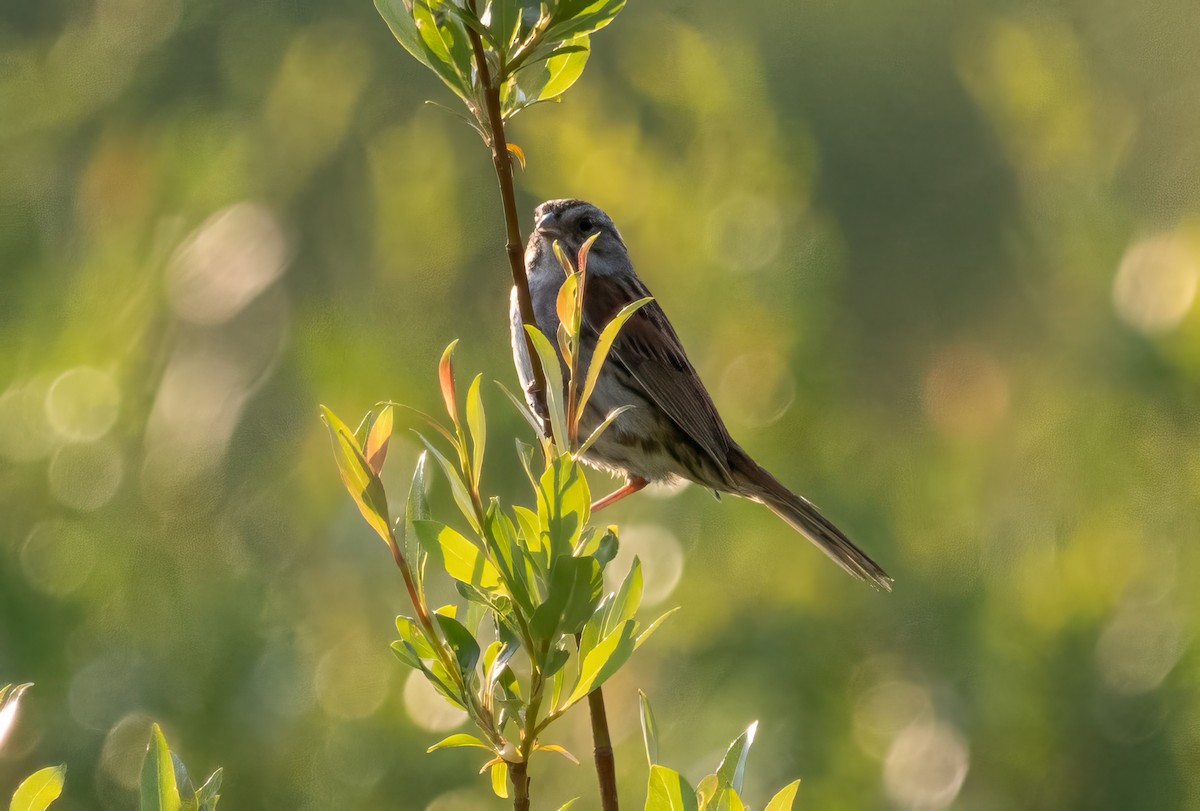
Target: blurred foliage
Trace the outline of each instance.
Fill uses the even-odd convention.
[[[510,130],[529,162],[517,185],[525,212],[546,197],[583,196],[610,212],[739,440],[783,480],[821,505],[897,578],[891,596],[856,587],[757,506],[690,490],[631,498],[613,509],[625,553],[642,559],[648,608],[669,599],[683,608],[607,691],[623,794],[637,798],[645,785],[635,686],[656,696],[664,752],[693,785],[721,755],[706,743],[769,713],[745,793],[755,799],[799,775],[798,808],[1200,808],[1200,701],[1196,697],[1200,503],[1200,177],[1195,156],[1200,33],[1191,1],[914,2],[631,3],[564,104],[523,111]],[[498,807],[460,750],[432,759],[407,754],[461,722],[396,667],[387,648],[403,598],[391,561],[336,485],[315,404],[350,413],[389,398],[434,410],[428,370],[447,340],[462,337],[461,364],[508,373],[507,278],[490,161],[467,126],[422,101],[448,98],[445,87],[414,65],[363,0],[184,3],[180,0],[47,0],[0,7],[0,681],[37,681],[0,756],[0,797],[45,763],[71,764],[59,809],[132,808],[152,716],[197,765],[224,764],[241,808],[466,810]],[[497,444],[485,473],[507,501],[524,488],[515,453]],[[580,777],[533,767],[546,802],[568,800]],[[420,447],[398,420],[392,470],[411,469]],[[584,718],[561,729],[566,748],[587,751]],[[523,430],[503,407],[491,409],[495,438]],[[408,481],[383,476],[388,495],[402,499]],[[446,488],[434,488],[433,509],[454,509]]]

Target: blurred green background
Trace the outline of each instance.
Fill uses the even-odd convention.
[[[646,771],[636,725],[636,688],[649,692],[663,729],[663,758],[695,781],[714,766],[724,745],[753,719],[763,719],[746,785],[755,805],[793,776],[803,777],[797,806],[810,809],[1200,809],[1200,625],[1200,312],[1194,302],[1200,270],[1200,14],[1194,1],[776,0],[634,2],[595,40],[591,65],[563,103],[523,112],[510,131],[530,161],[517,180],[524,217],[545,197],[584,196],[612,214],[738,439],[783,480],[814,499],[896,577],[891,596],[855,584],[760,507],[690,489],[629,499],[606,516],[623,524],[623,548],[644,558],[654,608],[683,607],[607,691],[626,805],[640,808]],[[408,679],[387,648],[405,597],[389,558],[339,486],[317,403],[351,417],[386,397],[436,410],[435,361],[443,345],[460,337],[459,369],[512,383],[506,319],[509,284],[492,165],[473,131],[422,100],[454,98],[394,42],[369,0],[6,0],[0,21],[0,681],[36,681],[0,758],[0,797],[38,765],[69,763],[64,809],[128,809],[151,717],[197,774],[224,765],[229,809],[498,809],[469,750],[422,754],[458,718]],[[533,765],[535,808],[550,808],[578,793],[594,809],[586,720],[578,713],[556,736],[586,762],[578,768],[548,756]],[[496,389],[487,390],[493,437],[485,485],[506,498],[526,498],[509,436],[527,431]],[[388,483],[401,499],[417,447],[404,431],[394,441]]]

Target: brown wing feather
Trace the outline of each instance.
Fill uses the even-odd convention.
[[[625,323],[613,345],[607,363],[620,363],[637,381],[652,401],[708,454],[718,469],[729,475],[729,451],[733,443],[710,396],[689,360],[677,335],[657,301],[652,301],[640,309]],[[589,276],[585,293],[583,326],[597,335],[626,304],[651,294],[637,277]]]

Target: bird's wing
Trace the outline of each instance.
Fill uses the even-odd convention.
[[[728,456],[732,441],[709,394],[689,360],[677,335],[657,301],[650,301],[624,323],[611,349],[606,363],[620,365],[639,383],[653,402],[709,455],[718,469],[729,474]],[[589,275],[586,284],[583,308],[583,327],[597,335],[625,305],[650,295],[643,283],[633,274]]]

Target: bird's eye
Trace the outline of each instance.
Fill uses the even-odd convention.
[[[595,224],[592,218],[588,217],[583,217],[579,222],[579,226],[582,232],[587,233],[593,230]]]

